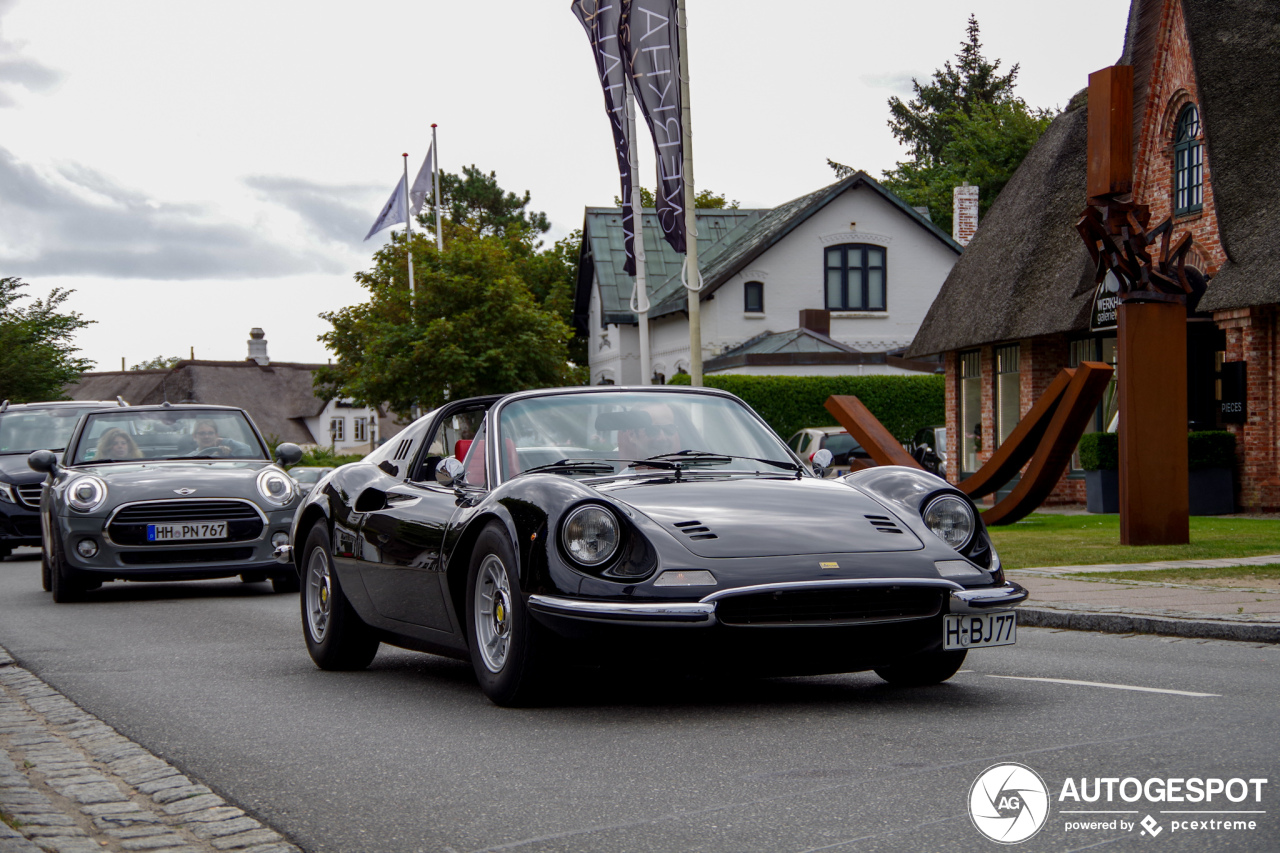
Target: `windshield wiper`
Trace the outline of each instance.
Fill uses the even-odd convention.
[[[562,459],[556,462],[536,466],[520,471],[516,476],[532,473],[554,472],[559,473],[576,473],[601,475],[614,473],[614,466],[607,461],[596,459]]]
[[[793,462],[751,457],[740,456],[695,450],[682,450],[677,452],[657,455],[645,461],[677,459],[689,459],[693,461],[714,464],[723,464],[735,459],[739,460],[752,461],[789,471],[796,472],[801,470],[800,466]]]

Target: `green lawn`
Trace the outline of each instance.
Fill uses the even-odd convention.
[[[1013,568],[1203,559],[1280,554],[1280,519],[1225,518],[1202,516],[1190,518],[1190,544],[1171,546],[1121,546],[1119,540],[1119,515],[1065,515],[1036,513],[1012,525],[989,528],[1004,567]]]
[[[1280,564],[1269,564],[1262,566],[1184,568],[1126,571],[1089,572],[1073,573],[1064,576],[1092,579],[1104,578],[1108,580],[1134,580],[1186,584],[1199,584],[1274,588],[1280,581]]]

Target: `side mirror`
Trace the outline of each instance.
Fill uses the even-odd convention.
[[[281,443],[276,448],[276,460],[278,464],[287,467],[297,464],[301,460],[303,453],[302,449],[298,445],[291,443]]]
[[[455,487],[463,481],[464,465],[454,457],[446,457],[437,464],[435,474],[436,481],[441,485],[447,487]]]
[[[833,462],[833,454],[829,449],[823,448],[814,453],[812,459],[813,470],[816,476],[821,478],[825,478]]]
[[[56,457],[54,453],[48,450],[39,450],[32,453],[28,456],[28,466],[35,471],[48,474],[56,472],[58,467]]]

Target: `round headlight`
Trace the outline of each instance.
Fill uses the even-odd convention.
[[[616,517],[602,506],[586,505],[572,512],[565,520],[562,526],[562,541],[566,551],[575,562],[588,567],[599,566],[611,558],[617,550],[619,543],[619,527]]]
[[[929,502],[924,509],[922,515],[925,525],[947,545],[956,550],[960,550],[970,542],[976,529],[976,519],[973,511],[967,502],[955,495],[943,495]]]
[[[96,477],[86,476],[73,481],[68,487],[66,492],[69,505],[74,509],[81,512],[90,512],[102,505],[106,498],[107,488],[104,482]]]
[[[267,468],[260,473],[257,479],[257,488],[262,497],[268,502],[277,506],[283,506],[289,503],[295,495],[293,481],[284,473],[274,468]]]

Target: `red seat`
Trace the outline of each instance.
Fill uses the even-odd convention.
[[[464,460],[467,452],[471,445],[472,441],[471,439],[460,439],[455,442],[454,451],[454,457],[459,461]]]
[[[470,452],[470,456],[466,460],[466,483],[473,485],[485,485],[485,439],[474,440],[474,449],[472,440],[458,440],[455,444],[455,457],[461,460]],[[504,444],[508,476],[519,471],[518,458],[514,442],[510,439],[505,439]]]

